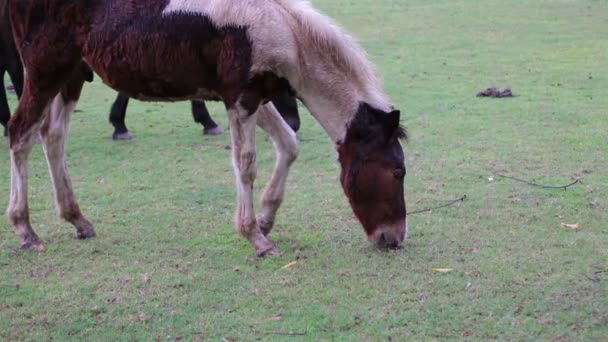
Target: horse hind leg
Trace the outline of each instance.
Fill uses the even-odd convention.
[[[223,129],[217,125],[217,124],[211,117],[206,106],[204,101],[200,100],[192,101],[191,102],[192,113],[194,121],[203,125],[203,134],[208,135],[219,135],[224,133]]]
[[[28,169],[28,160],[42,120],[50,110],[50,98],[45,96],[32,97],[27,87],[14,115],[9,122],[8,130],[10,145],[11,179],[11,187],[7,215],[10,221],[15,227],[16,232],[20,239],[20,244],[22,248],[39,250],[43,249],[43,244],[32,228],[29,217],[29,211],[27,193]]]
[[[270,102],[258,108],[258,124],[268,135],[272,141],[275,149],[276,156],[276,160],[273,172],[270,181],[266,187],[261,198],[261,207],[260,212],[257,217],[258,224],[262,232],[267,235],[271,232],[276,214],[282,202],[285,190],[285,187],[290,165],[294,162],[298,154],[298,145],[296,135],[294,131],[283,119],[273,104]]]
[[[114,128],[114,131],[112,135],[112,140],[130,140],[135,137],[129,131],[127,127],[125,122],[126,112],[129,100],[129,96],[119,93],[115,101],[111,107],[109,118],[110,122]]]
[[[78,100],[84,81],[78,69],[59,94],[55,96],[52,102],[49,113],[40,130],[42,143],[54,189],[56,208],[59,216],[75,226],[78,238],[88,238],[96,236],[95,228],[83,215],[76,200],[73,192],[65,157],[65,148],[68,134],[70,118]]]

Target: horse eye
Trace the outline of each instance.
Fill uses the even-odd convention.
[[[404,178],[404,177],[406,173],[405,169],[399,168],[398,168],[393,171],[394,177],[399,179]]]

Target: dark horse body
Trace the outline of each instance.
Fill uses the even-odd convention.
[[[44,246],[30,225],[27,197],[28,158],[35,139],[39,135],[45,153],[54,187],[56,204],[59,215],[74,225],[80,238],[96,236],[95,228],[82,214],[74,196],[65,159],[65,147],[70,115],[80,95],[88,65],[111,87],[131,97],[146,100],[222,100],[227,108],[232,142],[232,162],[236,177],[237,190],[236,229],[254,245],[258,256],[279,253],[269,237],[276,213],[282,201],[289,167],[298,155],[296,136],[269,100],[285,92],[297,96],[326,131],[336,148],[341,168],[341,185],[369,240],[383,246],[398,247],[407,236],[406,207],[403,193],[404,157],[399,140],[405,133],[399,125],[400,114],[389,102],[370,62],[356,42],[329,19],[313,9],[307,1],[288,0],[8,0],[15,39],[27,72],[22,99],[8,126],[11,151],[11,193],[7,215],[14,226],[24,248],[40,249]],[[253,185],[256,175],[255,125],[261,127],[271,139],[276,153],[276,163],[269,183],[265,188],[257,216],[253,204]]]

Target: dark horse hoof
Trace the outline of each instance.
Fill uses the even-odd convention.
[[[220,135],[224,133],[224,131],[221,127],[217,126],[216,127],[210,128],[209,129],[205,128],[204,127],[203,134],[206,135]]]
[[[122,133],[115,133],[112,135],[112,139],[115,140],[130,140],[134,138],[134,134],[133,136],[130,132],[126,132]]]

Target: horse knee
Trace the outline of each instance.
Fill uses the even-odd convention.
[[[298,141],[294,138],[292,143],[288,144],[288,145],[285,152],[287,161],[291,165],[297,158],[299,154],[299,148],[297,142]]]
[[[248,151],[240,154],[238,158],[239,158],[239,173],[242,180],[251,181],[255,180],[256,172],[256,151]]]
[[[281,138],[281,143],[279,147],[278,153],[279,158],[285,160],[287,163],[287,165],[291,165],[297,158],[299,154],[299,148],[298,143],[295,132],[289,132],[287,136]]]
[[[19,153],[19,152],[27,147],[29,142],[33,139],[33,130],[31,126],[27,127],[21,124],[14,115],[9,121],[7,125],[7,134],[9,138],[10,146],[11,150],[15,153]]]
[[[41,131],[41,138],[44,144],[48,146],[52,146],[56,145],[61,142],[64,141],[65,137],[65,133],[63,132],[54,131],[52,132],[48,132],[42,133]]]
[[[254,217],[247,217],[243,216],[240,212],[237,212],[235,219],[235,223],[237,232],[243,236],[247,238],[251,235],[256,225],[256,221]]]

